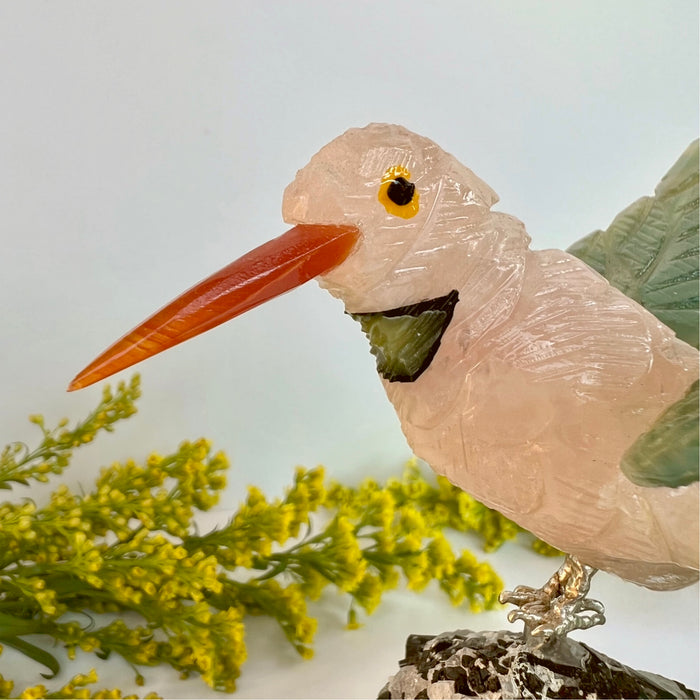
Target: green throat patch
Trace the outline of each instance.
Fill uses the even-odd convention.
[[[441,339],[452,318],[455,306],[459,298],[457,290],[453,290],[447,295],[415,304],[379,312],[348,314],[355,320],[359,322],[371,345],[371,352],[377,359],[377,370],[383,378],[391,382],[411,382],[416,380],[429,366],[439,347]]]

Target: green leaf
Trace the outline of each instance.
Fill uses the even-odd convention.
[[[621,464],[622,471],[633,483],[646,487],[679,487],[698,481],[700,460],[699,447],[700,438],[699,401],[699,381],[696,380],[691,386],[685,396],[671,406],[659,416],[649,431],[640,436],[624,455]]]
[[[12,638],[18,635],[23,635],[35,633],[39,631],[41,625],[37,620],[33,619],[20,618],[0,612],[0,639]]]
[[[686,150],[658,185],[653,196],[640,199],[622,211],[605,231],[595,231],[571,246],[568,250],[599,272],[613,285],[649,310],[662,322],[674,330],[681,339],[697,348],[699,331],[698,296],[699,265],[698,214],[699,190],[698,161],[700,141],[696,140]]]
[[[41,674],[43,678],[50,679],[56,676],[60,670],[60,665],[54,656],[42,649],[24,640],[17,637],[6,637],[1,640],[9,646],[14,648],[21,652],[28,657],[41,664],[50,670],[52,674]]]

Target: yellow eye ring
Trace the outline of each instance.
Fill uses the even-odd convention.
[[[389,214],[406,219],[411,218],[417,214],[419,209],[419,194],[414,185],[410,180],[410,173],[404,166],[391,166],[385,173],[382,179],[377,198]]]

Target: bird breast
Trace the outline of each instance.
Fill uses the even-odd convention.
[[[515,299],[485,302],[499,317],[472,307],[469,294],[460,291],[460,301],[431,366],[412,384],[383,383],[397,411],[405,434],[415,453],[461,488],[562,550],[578,555],[588,563],[652,588],[674,588],[698,579],[698,484],[677,488],[642,488],[631,483],[619,469],[621,457],[636,438],[650,427],[664,408],[678,400],[697,377],[697,352],[644,310],[580,261],[560,251],[528,252]]]

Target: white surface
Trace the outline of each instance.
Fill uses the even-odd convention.
[[[64,388],[75,373],[107,345],[175,295],[247,250],[286,230],[278,212],[284,187],[317,149],[345,129],[372,121],[395,121],[432,138],[484,178],[502,197],[497,207],[524,220],[537,248],[563,247],[595,228],[606,226],[619,210],[652,188],[698,131],[698,9],[695,0],[537,2],[529,0],[494,2],[273,2],[244,2],[0,3],[0,170],[2,342],[0,433],[5,440],[34,439],[26,414],[81,417],[97,401],[99,386],[66,396]],[[396,474],[409,454],[393,412],[384,396],[363,336],[337,303],[311,284],[140,366],[144,389],[140,415],[83,451],[67,481],[89,481],[101,463],[172,447],[185,437],[208,436],[233,459],[227,502],[238,503],[245,485],[253,482],[275,495],[288,483],[294,465],[324,463],[333,477],[349,481]],[[316,659],[302,663],[265,621],[254,621],[248,634],[250,656],[239,685],[239,697],[368,697],[377,692],[401,656],[405,635],[463,627],[503,627],[504,612],[473,618],[432,595],[394,594],[359,632],[342,630],[344,608],[331,596],[322,608]],[[698,685],[698,588],[658,595],[600,574],[593,592],[605,601],[610,623],[578,637],[624,662]],[[491,558],[508,585],[543,582],[552,565],[513,546]],[[148,670],[148,688],[173,697],[214,695],[195,679],[182,684],[172,673]],[[111,661],[102,675],[128,689],[129,670]],[[13,666],[13,677],[33,683],[38,668],[21,660]],[[2,673],[15,656],[0,656]]]

